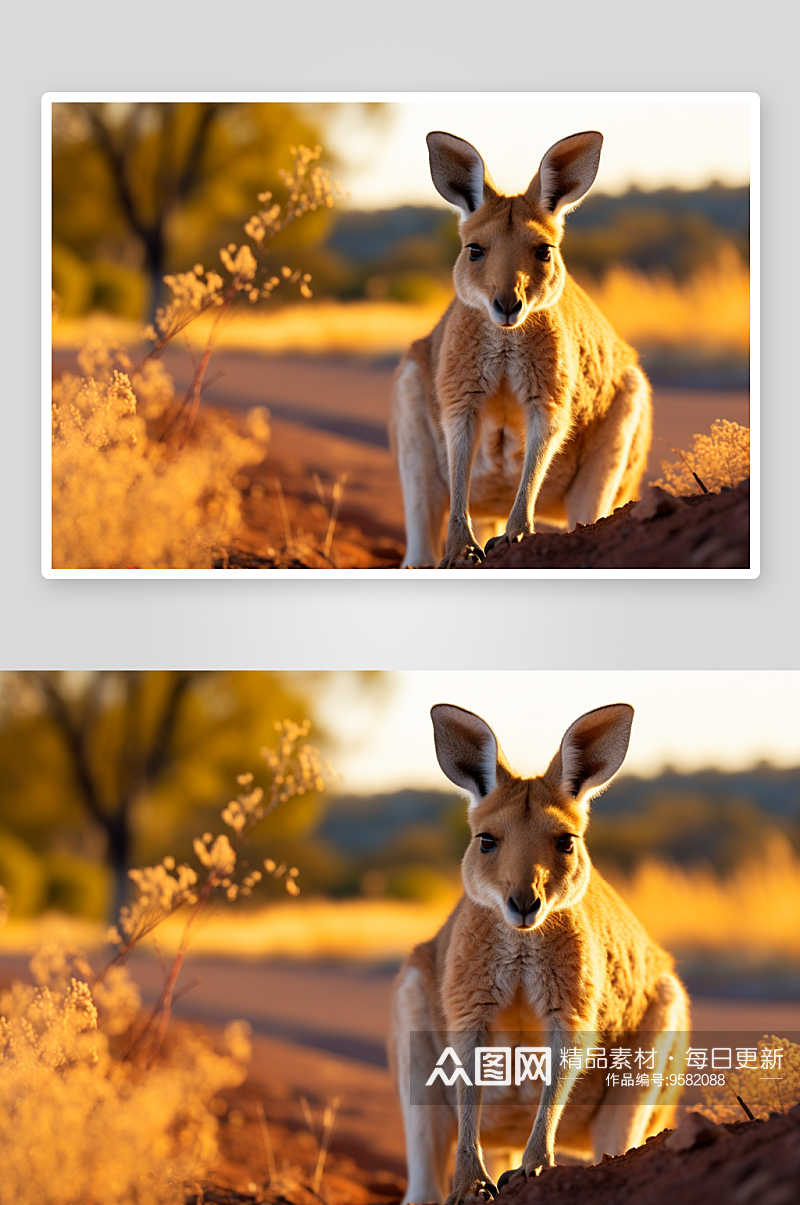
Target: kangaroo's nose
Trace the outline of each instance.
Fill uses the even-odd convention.
[[[513,323],[519,315],[523,304],[521,299],[516,299],[514,294],[506,295],[501,294],[495,297],[493,301],[493,309],[498,316],[508,323]]]
[[[530,892],[523,894],[519,894],[515,897],[511,895],[507,901],[507,907],[515,923],[520,927],[531,926],[541,906],[541,899]]]

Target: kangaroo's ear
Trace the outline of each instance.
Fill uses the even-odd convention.
[[[481,206],[486,200],[498,194],[495,186],[478,151],[469,142],[445,132],[435,131],[427,134],[431,174],[435,187],[443,198],[460,209],[463,217],[467,217]]]
[[[622,765],[627,751],[634,712],[629,704],[613,704],[586,713],[573,723],[563,737],[559,752],[553,760],[545,777],[573,800],[586,804],[606,787]]]
[[[570,136],[558,142],[547,151],[525,194],[527,199],[544,213],[556,217],[568,212],[577,206],[596,178],[603,140],[603,135],[596,131],[587,131]]]
[[[501,783],[511,778],[512,774],[492,729],[477,715],[453,705],[439,704],[431,709],[437,758],[443,771],[452,782],[468,795],[470,806],[475,806]]]

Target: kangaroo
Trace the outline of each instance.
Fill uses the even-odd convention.
[[[689,1030],[689,1004],[669,955],[655,944],[621,899],[592,866],[584,841],[591,798],[604,789],[622,764],[628,745],[634,709],[615,703],[584,714],[569,727],[543,776],[520,778],[509,767],[492,729],[477,715],[452,705],[436,705],[432,712],[437,758],[446,776],[468,796],[471,839],[462,862],[464,894],[436,937],[415,947],[397,977],[393,993],[389,1058],[403,1109],[408,1161],[408,1189],[404,1203],[442,1202],[457,1205],[470,1195],[490,1201],[499,1191],[486,1166],[481,1141],[507,1166],[499,1187],[512,1175],[508,1153],[522,1150],[520,1172],[527,1177],[554,1163],[555,1146],[599,1163],[603,1153],[620,1154],[670,1123],[679,1089],[667,1087],[608,1088],[605,1069],[582,1071],[560,1066],[560,1049],[609,1044],[656,1049],[653,1070],[667,1073],[681,1034]],[[525,1032],[551,1051],[552,1083],[504,1087],[471,1086],[459,1078],[432,1104],[413,1104],[411,1097],[412,1057],[426,1078],[449,1045],[469,1072],[477,1046],[510,1044],[502,1036]],[[453,1140],[457,1140],[452,1191],[447,1195],[445,1176]],[[411,1046],[412,1031],[423,1044]]]
[[[565,214],[577,206],[596,177],[603,138],[596,130],[575,134],[549,148],[524,194],[507,196],[497,190],[478,151],[469,142],[438,130],[427,135],[432,181],[442,197],[459,208],[462,248],[453,270],[456,297],[431,333],[409,346],[394,377],[390,434],[403,489],[407,542],[403,567],[458,567],[483,561],[485,553],[473,529],[471,516],[506,528],[487,542],[486,551],[499,541],[515,542],[534,531],[534,514],[563,527],[591,523],[637,495],[651,440],[651,392],[633,349],[623,342],[587,295],[568,275],[560,252]],[[444,556],[441,560],[440,532],[448,502],[449,518]]]

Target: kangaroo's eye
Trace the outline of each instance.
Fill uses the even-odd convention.
[[[551,258],[551,248],[547,245],[542,245],[537,248],[535,255],[537,259],[543,262],[549,262]]]
[[[469,255],[470,260],[475,261],[483,258],[484,252],[478,245],[468,245]]]
[[[568,854],[573,852],[574,848],[574,840],[572,834],[564,834],[557,840],[557,847],[559,851]]]
[[[481,852],[486,853],[490,852],[497,847],[497,843],[491,835],[487,834],[480,834],[479,839]]]

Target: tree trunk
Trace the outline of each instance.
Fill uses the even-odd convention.
[[[149,287],[148,294],[146,321],[151,324],[155,325],[156,310],[161,303],[164,292],[163,280],[165,253],[165,243],[162,218],[157,225],[142,236],[145,253],[145,263]]]
[[[128,874],[131,841],[128,820],[128,800],[121,804],[119,814],[109,820],[106,826],[108,841],[108,857],[113,877],[111,897],[109,902],[110,908],[109,923],[117,926],[121,907],[127,902],[131,892],[131,884]]]

